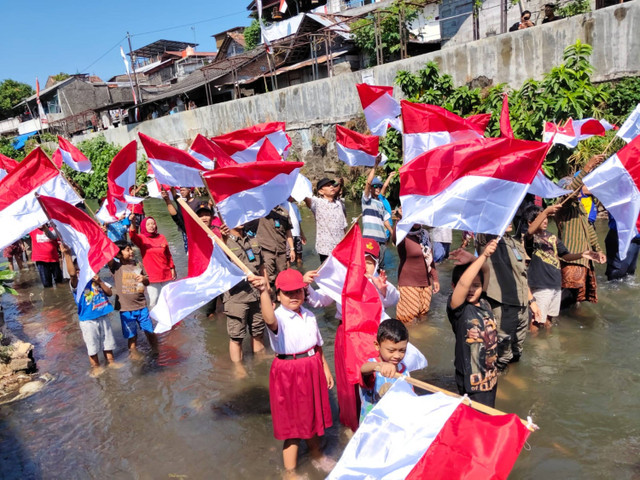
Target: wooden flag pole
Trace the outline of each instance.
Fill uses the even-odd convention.
[[[394,378],[403,378],[407,383],[427,391],[434,393],[442,393],[451,397],[463,399],[463,397],[455,393],[428,383],[397,373],[396,373]],[[474,401],[472,402],[469,398],[464,398],[463,403],[481,412],[494,416],[504,415],[507,413]],[[538,429],[536,425],[531,423],[524,419],[520,418],[521,423],[527,427],[532,432]]]
[[[204,177],[205,172],[200,172],[200,175],[204,186],[213,204],[213,209],[216,213],[216,215],[225,226],[226,224],[223,219],[220,212],[217,208],[214,200],[212,195],[205,178]],[[214,162],[218,163],[217,162],[217,158],[214,158]]]
[[[225,253],[245,274],[250,275],[254,273],[237,257],[221,239],[214,234],[211,230],[197,215],[189,206],[184,199],[180,198],[178,202],[183,210],[185,212],[206,232]]]

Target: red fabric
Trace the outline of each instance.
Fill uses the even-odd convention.
[[[573,137],[575,137],[576,133],[573,125],[573,121],[570,117],[563,125],[556,124],[552,122],[546,122],[544,128],[544,132],[548,132],[562,134]]]
[[[491,416],[477,411],[466,405],[462,404],[456,408],[421,459],[405,479],[409,480],[430,479],[501,480],[507,478],[530,432],[521,422],[517,416],[512,414],[496,416]]]
[[[385,86],[369,85],[364,83],[362,84],[356,84],[356,86],[361,102],[363,110],[365,109],[381,97],[385,95],[393,96],[393,86]]]
[[[364,135],[354,131],[350,130],[339,125],[336,125],[336,142],[346,148],[355,150],[359,150],[375,157],[379,152],[379,141],[380,137],[372,135]]]
[[[140,139],[149,159],[154,159],[167,161],[179,164],[194,169],[202,171],[208,171],[199,162],[186,152],[161,142],[142,133],[138,133]]]
[[[348,382],[346,371],[345,362],[346,339],[345,334],[344,323],[340,322],[336,331],[334,350],[334,358],[335,380],[337,397],[339,408],[339,422],[355,432],[359,425],[359,418],[358,397],[356,393],[356,386]]]
[[[403,119],[404,134],[435,132],[475,131],[478,135],[484,135],[485,128],[481,128],[482,122],[477,121],[482,117],[477,117],[471,120],[463,118],[439,106],[427,104],[413,103],[402,99],[401,104],[402,117]]]
[[[477,114],[466,117],[466,121],[471,124],[475,125],[478,129],[479,133],[481,130],[483,133],[486,129],[491,119],[491,114]]]
[[[210,262],[213,251],[213,245],[209,238],[208,234],[186,211],[183,215],[185,230],[188,242],[188,278],[197,277],[205,272]]]
[[[24,158],[14,170],[4,177],[0,183],[0,210],[4,209],[44,184],[59,174],[59,171],[52,162],[38,146]]]
[[[210,161],[214,161],[217,155],[215,149],[216,146],[209,139],[199,133],[194,140],[189,150],[197,153],[205,157]]]
[[[7,174],[13,171],[19,164],[20,163],[0,153],[0,170],[4,170],[8,173]]]
[[[265,139],[257,154],[256,161],[282,161],[282,157],[275,147],[267,137]]]
[[[131,241],[140,248],[144,268],[149,278],[149,283],[156,283],[168,281],[172,279],[171,269],[175,267],[166,238],[161,233],[154,237],[149,237],[137,234],[134,230],[130,230]]]
[[[279,132],[284,135],[288,136],[285,131],[285,122],[270,122],[255,125],[247,128],[238,130],[211,138],[227,155],[231,156],[238,152],[243,151],[252,146],[266,136]],[[291,144],[289,138],[289,145]]]
[[[131,185],[122,184],[123,182],[120,178],[129,168],[132,164],[136,164],[137,158],[137,142],[134,140],[121,149],[114,157],[109,167],[107,178],[108,189],[107,192],[107,202],[108,200],[107,212],[114,217],[117,209],[115,201],[126,202],[124,195],[129,192]]]
[[[500,131],[502,137],[511,138],[515,138],[514,135],[511,124],[509,111],[508,96],[505,94],[503,98],[503,102],[502,107],[500,118]]]
[[[69,141],[62,137],[58,135],[59,148],[69,153],[74,161],[77,163],[82,162],[89,162],[88,158],[75,146]]]
[[[32,243],[32,253],[31,257],[32,261],[53,262],[59,262],[58,245],[58,241],[54,241],[48,238],[42,228],[31,231],[29,235],[30,235]],[[53,229],[48,229],[53,232]]]
[[[581,125],[580,132],[581,135],[585,135],[604,136],[606,132],[605,128],[600,121],[592,118],[587,120]]]
[[[541,166],[551,144],[541,142],[511,139],[507,138],[479,138],[466,142],[458,142],[435,148],[420,155],[400,169],[400,196],[415,194],[424,196],[435,195],[443,191],[459,179],[466,176],[490,177],[530,185]]]
[[[629,174],[638,188],[640,188],[640,161],[637,160],[640,158],[640,135],[637,136],[630,142],[620,150],[616,154],[618,158]],[[5,178],[4,182],[6,182]]]
[[[323,435],[326,429],[332,425],[332,418],[327,383],[323,368],[320,354],[316,353],[313,357],[303,357],[293,360],[274,359],[270,370],[269,383],[270,402],[274,433],[276,439],[283,440],[296,438],[309,439],[316,435]]]

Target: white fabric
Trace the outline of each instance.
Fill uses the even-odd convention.
[[[385,135],[389,124],[402,133],[402,122],[397,117],[401,114],[401,110],[399,102],[389,95],[385,93],[369,105],[364,109],[365,119],[370,130],[373,135],[381,136]]]
[[[530,186],[529,185],[528,193],[544,198],[554,198],[565,195],[570,194],[572,191],[563,189],[551,180],[540,170],[536,175]]]
[[[430,230],[430,235],[433,242],[446,243],[452,243],[452,229],[448,228],[439,227],[435,227]]]
[[[291,192],[291,196],[298,202],[304,201],[305,198],[309,198],[313,197],[313,190],[311,182],[308,178],[301,174],[298,174],[296,181],[293,188]]]
[[[75,254],[79,269],[78,274],[78,285],[83,287],[77,288],[76,295],[76,302],[81,301],[84,287],[97,273],[97,271],[93,271],[89,262],[89,253],[91,246],[86,236],[82,233],[76,230],[69,225],[54,219],[53,222],[57,231],[60,235],[60,240],[71,248]]]
[[[132,162],[122,174],[115,179],[115,183],[123,189],[125,193],[124,196],[126,201],[115,200],[115,214],[111,215],[107,209],[109,202],[108,197],[104,201],[102,206],[96,214],[97,219],[104,223],[109,223],[117,221],[123,214],[127,215],[130,213],[127,208],[127,201],[130,203],[138,203],[144,200],[143,198],[129,196],[130,188],[136,184],[136,172],[137,166],[136,162]]]
[[[192,168],[179,163],[160,159],[148,158],[156,178],[160,184],[178,187],[203,187],[203,181],[200,175],[202,171],[195,168]]]
[[[639,103],[623,124],[618,131],[617,135],[628,143],[640,134],[640,105]]]
[[[63,161],[73,170],[86,173],[91,171],[92,166],[89,160],[78,162],[75,161],[72,156],[69,152],[59,147],[59,150],[61,154]]]
[[[280,305],[275,311],[275,315],[278,323],[278,332],[274,333],[269,327],[267,330],[272,348],[276,354],[286,354],[290,355],[305,352],[316,346],[323,346],[323,340],[318,329],[315,315],[304,307],[300,307],[300,314],[292,311]]]
[[[153,177],[149,182],[146,183],[148,193],[149,197],[154,198],[162,199],[162,196],[157,183]],[[175,200],[174,199],[172,194],[171,191],[166,191],[171,201]]]
[[[483,137],[478,132],[471,130],[466,131],[460,131],[450,132],[446,131],[436,132],[430,132],[406,134],[403,135],[403,163],[406,164],[423,153],[437,147],[463,140],[471,140]]]
[[[196,151],[189,148],[188,153],[195,159],[204,167],[212,171],[215,167],[215,161]]]
[[[146,291],[148,296],[148,300],[147,305],[148,309],[152,309],[156,305],[162,288],[167,285],[171,283],[170,279],[169,281],[151,283],[147,286]]]
[[[350,166],[363,166],[374,167],[376,156],[367,153],[361,150],[348,148],[336,142],[336,146],[338,157],[338,159]]]
[[[529,184],[514,182],[488,177],[473,176],[469,175],[457,180],[440,193],[432,196],[406,195],[400,197],[404,216],[397,224],[397,245],[403,240],[413,224],[423,224],[438,227],[443,227],[489,234],[502,235],[511,221],[528,190]]]
[[[257,161],[257,155],[265,140],[266,137],[270,142],[274,146],[280,155],[285,155],[285,151],[290,143],[286,133],[284,130],[277,130],[277,131],[270,133],[245,149],[237,152],[231,155],[232,159],[239,163],[248,163]]]
[[[367,415],[348,444],[336,466],[326,479],[333,480],[396,480],[404,479],[428,449],[435,438],[460,403],[460,399],[440,393],[418,396],[412,390],[410,385],[402,379],[398,379]]]
[[[301,215],[298,207],[295,203],[291,202],[286,202],[289,213],[290,220],[292,228],[291,229],[291,235],[294,237],[299,237],[301,234],[301,228],[300,224],[301,220]]]
[[[637,235],[636,224],[640,210],[640,193],[633,179],[621,162],[616,153],[605,162],[583,178],[583,182],[594,196],[600,201],[614,218],[616,222],[619,241],[618,253],[622,261],[625,259],[631,240]]]
[[[267,38],[269,42],[273,42],[282,38],[292,35],[296,33],[304,17],[304,13],[301,13],[293,17],[273,23],[263,28],[263,35]]]
[[[81,331],[87,350],[88,355],[92,356],[97,354],[101,351],[111,351],[115,350],[116,346],[115,340],[108,314],[92,320],[87,320],[79,321]]]
[[[157,322],[154,333],[162,333],[168,331],[185,317],[219,295],[229,290],[245,278],[244,273],[234,264],[228,258],[221,248],[217,247],[213,239],[214,244],[213,253],[207,270],[202,274],[196,277],[182,279],[171,283],[162,289],[156,305],[150,312],[150,317]]]

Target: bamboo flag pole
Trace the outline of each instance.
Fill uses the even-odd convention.
[[[213,204],[213,211],[215,211],[216,215],[220,220],[222,223],[226,225],[223,218],[222,217],[219,210],[216,206],[213,195],[212,195],[207,182],[204,176],[205,172],[200,172],[200,176],[202,180],[204,186]],[[214,161],[217,165],[217,158],[214,157]]]
[[[493,416],[506,415],[506,413],[504,412],[477,402],[473,402],[469,399],[447,390],[425,382],[397,373],[396,373],[394,378],[403,378],[407,383],[427,391],[434,393],[442,393],[451,397],[463,399],[463,403],[479,411]],[[538,429],[536,425],[524,419],[520,418],[521,423],[527,427],[532,432]]]
[[[225,253],[245,274],[250,275],[254,273],[237,257],[221,239],[213,233],[209,227],[205,224],[189,206],[184,199],[180,198],[178,202],[183,210],[185,212],[202,228],[206,231],[209,236],[215,241],[216,245],[220,247]]]

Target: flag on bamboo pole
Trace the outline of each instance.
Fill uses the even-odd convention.
[[[389,86],[380,86],[363,83],[356,85],[368,127],[373,135],[384,136],[389,126],[394,127],[397,131],[402,131],[402,125],[401,120],[397,118],[401,112],[399,103],[393,96],[393,87]]]
[[[616,135],[623,139],[627,143],[631,142],[634,138],[640,135],[640,102],[627,118],[622,126],[621,126]]]
[[[63,162],[66,164],[72,169],[79,172],[90,172],[92,167],[90,160],[76,147],[69,141],[58,135],[58,147],[51,158],[57,166],[60,168]]]
[[[540,169],[550,145],[546,143],[506,138],[479,138],[466,142],[461,141],[427,151],[400,168],[400,197],[404,217],[397,223],[397,243],[401,242],[414,224],[424,224],[436,227],[444,227],[498,235],[502,235],[528,190],[535,176]]]
[[[259,151],[265,139],[269,139],[280,155],[286,158],[286,154],[292,143],[290,138],[286,132],[286,127],[284,122],[270,122],[255,125],[247,128],[241,129],[211,138],[215,143],[235,161],[239,163],[255,162]]]
[[[82,202],[82,200],[52,162],[38,146],[24,158],[0,183],[0,236],[0,248],[4,248],[18,240],[31,231],[48,222],[47,218],[34,194],[52,196],[73,204]]]
[[[336,125],[336,139],[338,158],[350,166],[365,166],[374,167],[376,157],[379,153],[379,137],[374,135],[366,135],[350,130],[339,125]]]
[[[19,165],[19,162],[8,157],[0,153],[0,180],[4,179],[5,177]]]
[[[176,187],[202,187],[203,184],[200,175],[208,170],[190,155],[186,152],[161,142],[142,133],[138,133],[139,137],[147,155],[150,164],[155,176],[159,183]]]
[[[547,142],[551,141],[554,144],[560,144],[570,148],[575,148],[578,142],[594,136],[604,136],[607,131],[616,128],[604,119],[599,120],[592,118],[577,120],[569,119],[562,125],[549,122],[545,123],[543,135],[543,142]]]

